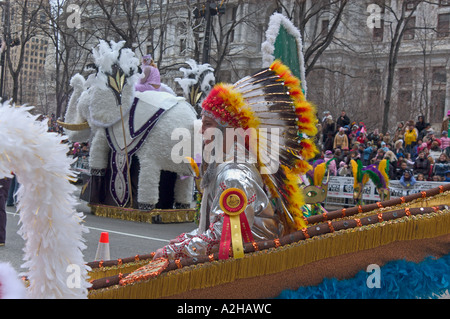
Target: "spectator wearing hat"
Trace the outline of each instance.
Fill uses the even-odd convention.
[[[366,133],[362,131],[360,131],[357,135],[356,142],[358,142],[360,144],[366,144],[368,140],[366,136]]]
[[[349,147],[348,138],[343,127],[340,127],[339,129],[339,133],[335,136],[333,145],[333,149],[339,148],[342,149],[347,148]]]
[[[329,161],[332,159],[333,159],[333,155],[332,151],[328,150],[325,153],[324,158],[325,162],[326,162],[330,161],[328,167],[330,174],[330,175],[335,176],[337,175],[337,167],[336,162],[335,160]]]
[[[348,166],[344,161],[342,161],[339,163],[338,176],[348,177],[346,176],[351,176],[351,171]]]
[[[440,137],[441,143],[441,149],[443,152],[446,148],[450,147],[450,137],[448,137],[448,131],[444,130],[443,132],[442,130],[441,139]]]
[[[334,136],[336,132],[335,122],[334,122],[332,117],[331,115],[327,115],[323,124],[322,130],[323,138],[324,149],[326,150],[330,150],[333,148]]]
[[[442,151],[439,144],[435,139],[431,144],[431,146],[429,152],[429,156],[430,156],[434,159],[435,163],[439,158],[442,153]]]
[[[352,125],[350,133],[348,135],[349,140],[349,144],[353,145],[352,144],[356,141],[357,135],[358,127],[355,123],[354,125]]]
[[[446,182],[450,182],[450,170],[449,170],[445,172],[445,177],[444,181]]]
[[[410,121],[409,120],[404,136],[405,146],[405,150],[406,152],[411,153],[411,152],[413,148],[416,144],[418,139],[418,132],[414,125],[414,122]]]
[[[409,187],[413,186],[416,182],[416,180],[414,177],[414,176],[411,171],[407,169],[407,170],[404,171],[403,174],[400,179],[400,184],[405,187]]]
[[[393,150],[394,154],[403,153],[404,153],[403,142],[403,141],[404,140],[401,139],[397,140],[394,144],[394,148]]]
[[[429,152],[428,147],[427,148],[427,143],[424,142],[419,145],[417,145],[417,156],[422,150],[425,154],[426,156]]]
[[[437,143],[440,149],[441,144],[441,140],[439,138],[435,137],[434,132],[435,131],[431,130],[427,133],[427,146],[428,150],[430,150],[433,142],[437,142]]]

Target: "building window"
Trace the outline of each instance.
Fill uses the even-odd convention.
[[[383,41],[384,27],[384,21],[385,20],[381,19],[380,24],[380,28],[373,28],[373,40],[377,42],[381,42]]]
[[[403,111],[411,110],[412,96],[412,91],[406,90],[400,90],[398,94],[398,110],[400,114]]]
[[[450,32],[450,13],[445,13],[447,14],[439,14],[438,16],[437,33],[437,37],[439,38],[448,37]]]
[[[433,67],[432,72],[432,84],[435,85],[444,85],[445,87],[447,80],[447,76],[445,67]]]
[[[414,39],[415,35],[416,17],[411,17],[405,26],[404,37],[405,40],[410,40]]]
[[[420,0],[406,0],[406,10],[414,10],[415,7],[419,1]]]
[[[237,11],[238,7],[236,6],[232,8],[232,21],[236,21],[237,17]],[[235,40],[235,30],[234,27],[231,31],[230,36],[230,42],[234,42]]]
[[[440,0],[439,2],[439,6],[450,6],[450,0]]]
[[[329,24],[329,20],[327,19],[321,21],[321,27],[320,36],[326,36],[328,34]]]
[[[380,87],[381,85],[381,70],[379,69],[371,69],[373,70],[369,70],[369,84],[368,82],[369,87]]]
[[[180,39],[180,53],[181,55],[185,55],[186,49],[186,39],[182,39],[184,38]]]
[[[400,68],[399,70],[398,68],[399,80],[399,85],[402,86],[408,86],[412,85],[413,79],[412,69],[410,68]]]
[[[432,90],[431,95],[431,117],[430,121],[433,122],[441,122],[444,116],[445,104],[446,97],[445,90]]]

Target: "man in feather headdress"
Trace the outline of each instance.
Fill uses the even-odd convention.
[[[235,258],[243,258],[243,243],[278,238],[285,234],[306,227],[301,208],[304,204],[302,190],[299,186],[299,174],[303,174],[311,168],[307,161],[315,156],[317,149],[310,137],[317,134],[315,110],[305,98],[298,80],[285,65],[276,60],[271,66],[241,80],[232,85],[226,84],[217,84],[202,103],[202,131],[204,143],[204,149],[200,190],[202,194],[199,228],[189,233],[181,234],[168,245],[156,251],[155,258],[163,257],[174,259],[219,253],[219,259],[226,259],[231,255]],[[212,148],[216,151],[208,153],[204,151]],[[218,131],[222,134],[210,134],[211,129],[214,133]],[[220,136],[225,136],[225,141],[220,141]],[[237,134],[229,134],[230,130]],[[237,142],[233,137],[238,136]]]

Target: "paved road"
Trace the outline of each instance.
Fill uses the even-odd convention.
[[[84,202],[80,201],[77,210],[85,213],[85,226],[89,229],[89,233],[83,235],[87,247],[83,252],[85,262],[94,261],[101,232],[105,231],[109,233],[110,249],[111,259],[130,257],[139,254],[147,254],[167,244],[169,240],[179,235],[180,233],[190,231],[196,228],[196,224],[192,223],[154,224],[136,222],[100,217],[92,215]],[[5,262],[10,262],[13,267],[19,272],[25,271],[20,267],[23,263],[23,253],[24,241],[21,236],[16,233],[20,229],[19,220],[19,216],[16,212],[14,207],[7,207],[7,237],[5,246],[0,247],[0,261]]]

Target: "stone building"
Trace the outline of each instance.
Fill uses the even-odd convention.
[[[209,62],[216,70],[216,81],[233,82],[261,68],[262,64],[261,45],[264,41],[269,19],[273,12],[279,12],[289,17],[300,30],[304,41],[304,50],[307,55],[308,98],[317,105],[320,117],[322,111],[329,110],[336,117],[343,109],[356,121],[363,121],[370,128],[380,128],[386,94],[390,46],[397,20],[405,7],[405,14],[411,16],[402,38],[394,74],[389,115],[389,129],[395,127],[396,122],[415,119],[422,113],[429,122],[440,123],[450,106],[449,60],[450,54],[450,2],[445,0],[421,1],[416,9],[412,0],[348,0],[344,1],[330,0],[210,0],[212,7],[210,43],[208,52]],[[125,40],[138,56],[152,54],[159,67],[163,81],[180,94],[180,89],[174,79],[181,76],[180,67],[186,67],[185,60],[193,59],[200,63],[204,60],[205,20],[205,1],[196,0],[186,1],[176,0],[102,1],[103,7],[95,0],[65,1],[66,6],[74,3],[79,8],[80,23],[74,27],[67,22],[72,12],[65,7],[60,24],[61,32],[70,33],[73,39],[67,43],[74,58],[68,60],[75,65],[69,69],[72,73],[83,72],[86,64],[90,62],[89,52],[99,39],[112,40]],[[331,34],[331,41],[322,49],[315,49]],[[28,65],[26,72],[37,79],[33,66]],[[38,70],[41,56],[30,57]],[[52,73],[53,60],[51,65],[46,66],[46,73]],[[41,39],[38,43],[28,43],[41,48]]]
[[[45,12],[48,10],[49,0],[31,0],[25,1],[11,0],[2,2],[7,4],[7,6],[3,5],[0,8],[3,25],[2,38],[9,38],[12,43],[9,54],[13,69],[18,70],[19,63],[23,63],[18,78],[18,91],[16,103],[25,104],[36,106],[40,113],[45,113],[47,101],[46,99],[44,81],[44,70],[49,40],[44,31],[48,22]],[[5,61],[4,84],[4,97],[13,98],[13,80],[8,68],[7,61]],[[9,7],[9,11],[5,9]]]

